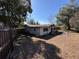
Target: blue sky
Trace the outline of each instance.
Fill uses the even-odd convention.
[[[32,4],[32,7],[33,11],[31,15],[32,18],[36,21],[40,22],[42,24],[49,24],[51,22],[47,19],[50,19],[52,16],[52,22],[55,23],[56,23],[56,18],[55,18],[57,14],[59,11],[59,9],[69,2],[69,0],[31,0]]]

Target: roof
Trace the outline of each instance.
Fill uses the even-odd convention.
[[[27,25],[25,26],[34,27],[38,27],[36,28],[43,27],[51,27],[55,25]]]

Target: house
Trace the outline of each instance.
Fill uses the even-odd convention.
[[[42,35],[51,34],[49,33],[53,34],[56,30],[54,25],[28,25],[24,26],[26,27],[25,31],[30,33],[31,34],[42,36]]]

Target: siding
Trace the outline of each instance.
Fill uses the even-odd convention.
[[[40,29],[38,28],[32,28],[31,31],[32,34],[39,35],[40,33]],[[37,30],[34,30],[35,29]]]
[[[40,35],[45,35],[50,33],[51,32],[51,28],[49,28],[47,29],[49,30],[44,32],[43,29],[45,28],[40,28]]]
[[[26,30],[30,33],[36,35],[40,35],[40,28],[30,28],[30,27]],[[35,29],[37,30],[34,30]]]
[[[26,30],[26,32],[29,32],[31,34],[38,35],[42,36],[40,35],[44,35],[55,32],[54,27],[44,27],[39,28],[35,27],[27,27]],[[48,31],[43,31],[44,28],[48,28]],[[51,28],[52,28],[52,32],[51,33]],[[35,29],[37,30],[34,30]]]

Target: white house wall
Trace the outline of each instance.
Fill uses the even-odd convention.
[[[35,29],[33,28],[28,28],[28,32],[32,34],[39,35],[40,33],[40,29],[39,28],[35,28],[37,30],[33,30]]]
[[[27,31],[31,34],[37,35],[41,35],[40,36],[48,34],[51,32],[53,35],[54,31],[55,33],[54,27],[50,27],[46,27],[36,28],[35,27],[33,28],[31,27],[27,27],[26,30]],[[48,31],[43,31],[44,28],[48,28]],[[51,31],[51,28],[52,28],[52,32]],[[34,28],[36,29],[35,31]]]
[[[39,35],[40,33],[40,29],[39,28],[35,28],[36,30],[34,32],[34,29],[31,30],[33,34]]]
[[[47,29],[49,30],[44,32],[43,29],[45,28],[40,28],[40,35],[45,35],[50,33],[51,32],[51,28],[49,28]]]

